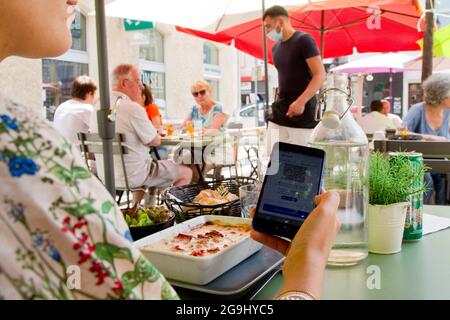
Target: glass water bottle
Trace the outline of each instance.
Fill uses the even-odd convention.
[[[348,266],[357,264],[366,258],[368,254],[367,237],[368,184],[369,147],[367,137],[361,128],[356,122],[349,110],[352,103],[350,82],[346,75],[328,75],[326,89],[322,90],[318,105],[319,114],[317,118],[322,121],[314,129],[309,146],[322,149],[326,152],[326,161],[323,187],[327,190],[337,190],[340,196],[340,201],[337,216],[341,224],[340,230],[328,260],[328,265],[339,266]],[[322,105],[326,107],[323,116],[319,116]]]

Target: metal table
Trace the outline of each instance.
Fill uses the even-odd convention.
[[[199,176],[200,182],[204,182],[204,179],[202,171],[205,164],[203,155],[206,147],[213,143],[217,142],[217,137],[204,136],[198,137],[195,136],[191,138],[187,137],[176,137],[173,136],[169,137],[161,137],[161,146],[176,146],[180,147],[176,150],[177,154],[176,153],[175,157],[180,155],[183,150],[188,150],[191,155],[191,163],[193,163],[197,171]]]
[[[372,254],[361,264],[353,267],[327,268],[325,273],[322,299],[450,299],[450,228],[438,232],[426,235],[420,240],[416,242],[403,243],[401,253],[390,255],[382,255]],[[282,285],[282,277],[279,272],[259,293],[254,299],[272,299],[276,296]],[[424,213],[450,218],[450,206],[424,206]],[[373,273],[378,267],[380,272],[380,289],[374,288]]]

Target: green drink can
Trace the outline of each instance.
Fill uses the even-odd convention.
[[[403,241],[414,241],[418,240],[422,238],[423,218],[423,192],[417,192],[410,195],[407,200],[408,204],[405,223],[404,230]],[[421,153],[411,152],[392,152],[388,154],[391,157],[400,156],[404,156],[408,158],[415,168],[419,168],[423,162],[423,157]],[[423,176],[417,180],[413,182],[412,189],[419,189],[423,181]]]

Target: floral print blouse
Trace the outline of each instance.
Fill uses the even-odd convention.
[[[45,120],[38,114],[9,100],[0,92],[0,299],[178,299],[172,287],[147,259],[133,245],[129,230],[118,207],[104,187],[86,168],[79,153]]]

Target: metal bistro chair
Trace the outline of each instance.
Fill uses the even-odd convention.
[[[244,149],[247,155],[246,159],[250,165],[250,172],[248,176],[249,177],[257,179],[260,179],[259,164],[259,152],[257,147],[253,146],[244,146]]]
[[[128,180],[124,158],[124,155],[128,153],[127,148],[122,144],[125,140],[124,134],[117,133],[112,141],[113,155],[117,155],[120,156],[124,178],[125,183],[125,187],[116,187],[116,191],[118,196],[117,204],[120,205],[120,203],[123,193],[126,192],[127,200],[127,208],[130,208],[130,197],[128,193],[136,191],[146,191],[146,188],[142,187],[138,188],[130,188]],[[96,133],[78,133],[78,137],[81,143],[80,147],[85,159],[87,165],[87,154],[89,153],[103,156],[103,152],[102,141],[101,137]]]
[[[223,163],[216,164],[213,169],[213,175],[207,175],[208,178],[212,178],[214,181],[219,180],[224,178],[221,171],[225,168],[229,168],[230,177],[232,177],[232,169],[234,166],[235,172],[235,177],[239,176],[238,169],[238,160],[240,143],[240,139],[242,135],[243,124],[239,122],[229,122],[226,128],[234,131],[227,132],[227,136],[231,139],[233,149],[232,152],[232,161]],[[226,149],[227,143],[223,143],[219,148],[222,147],[225,154],[227,151]]]
[[[375,140],[374,143],[375,151],[385,152],[406,152],[415,151],[423,154],[424,161],[425,165],[429,167],[432,172],[445,174],[450,173],[450,142],[420,141],[410,141],[388,140]]]

